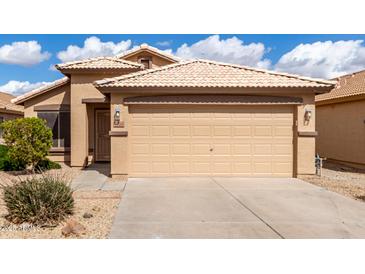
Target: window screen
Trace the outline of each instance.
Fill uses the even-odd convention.
[[[53,147],[70,147],[70,112],[38,112],[38,117],[45,120],[48,127],[52,130],[53,138]]]
[[[59,140],[60,138],[60,147],[70,147],[70,125],[71,127],[70,120],[70,112],[60,112],[60,135]]]

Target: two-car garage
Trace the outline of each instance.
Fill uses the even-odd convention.
[[[128,139],[129,161],[129,177],[169,176],[230,176],[293,177],[293,105],[266,105],[212,104],[145,104],[129,102],[129,135]]]

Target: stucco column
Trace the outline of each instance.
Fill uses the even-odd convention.
[[[126,97],[119,94],[114,94],[112,93],[110,97],[111,103],[110,109],[111,113],[111,133],[110,131],[111,139],[111,176],[115,178],[128,179],[128,119],[129,111],[127,106],[123,105],[123,98]],[[120,110],[120,124],[116,126],[114,123],[114,117],[116,110]]]
[[[316,136],[315,127],[315,109],[314,94],[312,94],[303,96],[303,105],[298,105],[296,114],[297,118],[297,175],[310,174],[315,174],[315,167],[314,163],[315,157],[315,134]],[[305,121],[305,114],[306,110],[311,112],[311,117],[309,121]]]
[[[88,163],[88,117],[87,108],[86,104],[82,104],[82,86],[75,83],[71,82],[71,144],[71,166],[78,167],[86,166]]]

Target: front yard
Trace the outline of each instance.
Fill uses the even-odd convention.
[[[64,227],[68,220],[72,219],[76,221],[86,228],[85,233],[78,235],[70,234],[67,238],[94,238],[92,239],[107,238],[114,218],[115,213],[121,197],[121,192],[117,191],[83,191],[79,190],[74,192],[73,196],[75,201],[75,214],[55,227],[35,227],[28,224],[15,225],[6,220],[5,215],[8,214],[3,201],[3,197],[0,190],[0,238],[37,238],[41,239],[50,238],[66,238],[62,233]],[[62,164],[62,169],[58,170],[51,170],[46,172],[62,173],[67,179],[71,180],[80,174],[80,170],[71,168]],[[18,177],[10,172],[6,172],[0,171],[0,179],[1,183],[9,183]],[[28,175],[19,175],[22,176],[30,176]]]
[[[299,178],[313,184],[348,197],[358,200],[365,201],[365,170],[358,169],[345,166],[337,164],[326,162],[322,171],[322,175],[321,177],[313,175],[314,176],[299,176]]]

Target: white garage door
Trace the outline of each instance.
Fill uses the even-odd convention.
[[[291,177],[293,173],[293,107],[280,105],[270,106],[176,105],[132,105],[129,109],[130,113],[129,128],[129,177],[171,176],[222,176]]]

